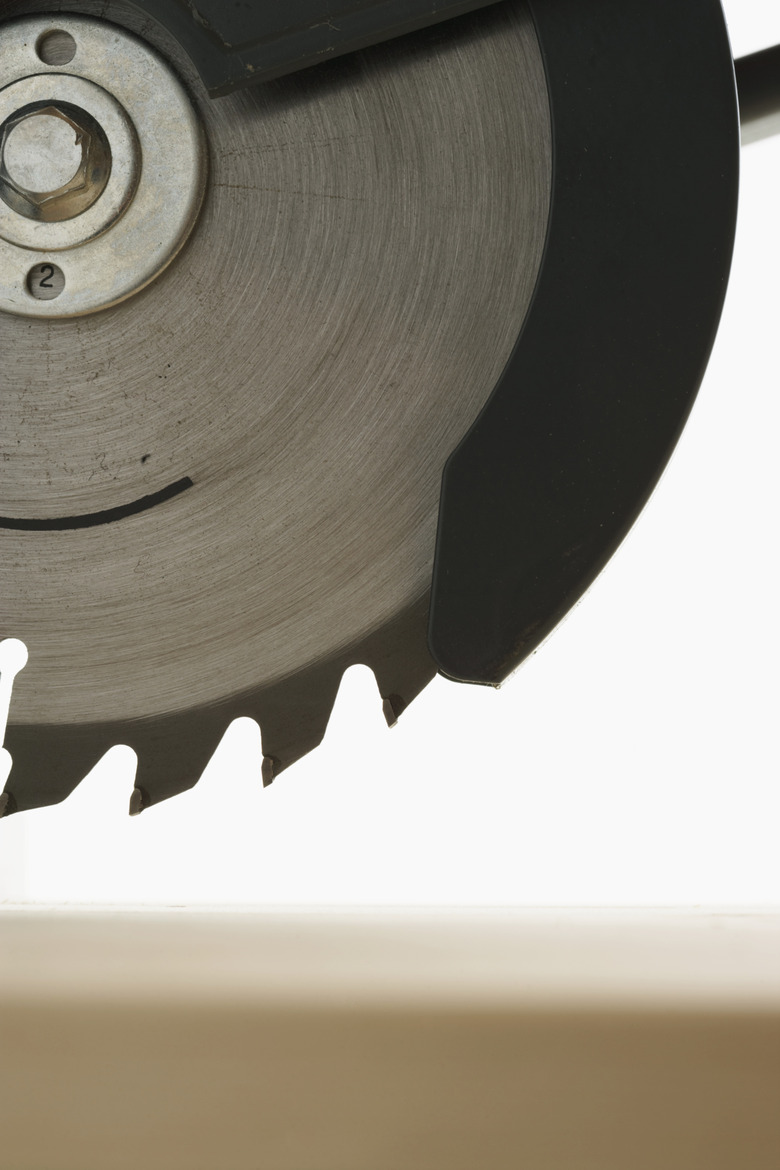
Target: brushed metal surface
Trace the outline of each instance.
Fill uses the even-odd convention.
[[[518,2],[339,61],[321,70],[212,102],[185,61],[179,61],[205,125],[211,151],[212,181],[196,231],[178,261],[150,288],[117,308],[74,321],[0,319],[3,371],[2,514],[11,520],[62,521],[123,507],[189,475],[194,487],[164,504],[116,522],[75,530],[0,530],[1,636],[21,638],[30,649],[29,665],[17,679],[11,718],[16,725],[71,725],[183,712],[308,669],[374,632],[425,598],[430,581],[441,466],[487,399],[517,339],[541,262],[551,187],[551,137],[543,65],[528,13]],[[156,25],[126,21],[172,53]],[[105,5],[73,5],[87,14]]]

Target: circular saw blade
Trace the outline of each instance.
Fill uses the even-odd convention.
[[[442,466],[489,397],[513,349],[533,293],[545,242],[551,183],[550,120],[542,58],[525,5],[514,3],[339,61],[319,71],[212,101],[173,42],[125,6],[83,3],[72,9],[113,19],[146,36],[174,62],[190,87],[209,140],[211,180],[201,218],[184,253],[151,287],[115,309],[68,321],[0,319],[0,346],[13,357],[5,372],[0,580],[3,636],[23,639],[31,658],[16,683],[7,743],[15,762],[10,788],[19,809],[62,799],[110,746],[121,741],[137,749],[142,800],[157,800],[194,783],[231,718],[249,714],[262,725],[267,779],[321,739],[342,669],[358,660],[374,667],[391,718],[433,677],[425,630]]]

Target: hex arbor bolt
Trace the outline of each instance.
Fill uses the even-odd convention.
[[[66,102],[24,109],[4,123],[0,145],[0,195],[9,206],[27,218],[49,223],[62,222],[76,217],[91,207],[104,191],[111,173],[111,152],[107,138],[96,120],[89,114]]]

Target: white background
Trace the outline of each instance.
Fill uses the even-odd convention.
[[[780,767],[778,763],[778,670],[777,444],[780,439],[780,137],[744,150],[741,211],[732,281],[717,346],[694,414],[663,481],[631,536],[589,594],[543,649],[498,693],[436,681],[388,733],[371,674],[361,667],[347,673],[324,745],[263,793],[259,780],[260,739],[254,724],[235,725],[196,790],[132,821],[125,815],[133,777],[133,754],[118,747],[62,807],[0,821],[0,901],[145,903],[605,905],[777,904],[780,900]],[[725,4],[736,56],[780,41],[780,4],[775,0],[730,0]]]

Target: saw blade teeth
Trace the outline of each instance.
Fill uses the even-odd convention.
[[[68,797],[117,741],[112,737],[109,729],[84,725],[40,726],[10,725],[6,735],[6,746],[13,764],[3,794],[10,797],[6,810],[6,816],[11,810],[19,812],[60,803]]]
[[[249,717],[261,728],[262,750],[257,761],[264,788],[323,741],[345,669],[361,663],[373,670],[382,699],[384,715],[391,727],[436,673],[425,639],[428,606],[427,598],[408,608],[399,618],[335,657],[257,692],[241,695],[220,704],[143,720],[118,721],[114,723],[53,726],[11,725],[5,739],[13,764],[0,807],[0,816],[62,802],[112,747],[124,743],[136,753],[137,769],[128,809],[132,817],[197,785],[233,720]]]

